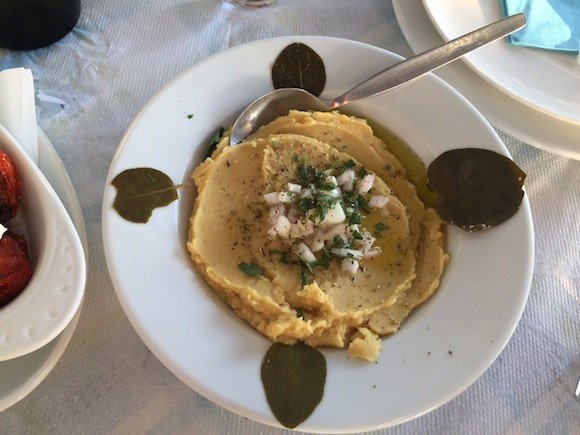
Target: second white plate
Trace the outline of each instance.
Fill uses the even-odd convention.
[[[80,316],[82,306],[60,335],[40,349],[27,355],[7,361],[0,361],[0,412],[13,405],[25,397],[37,387],[48,375],[59,360],[67,347],[74,332]],[[87,237],[82,210],[73,186],[62,162],[46,135],[39,128],[38,135],[39,157],[39,167],[58,195],[74,223],[87,255]]]
[[[455,62],[439,69],[435,73],[456,88],[476,106],[493,125],[520,140],[540,149],[574,159],[580,159],[580,125],[555,119],[549,115],[539,111],[509,96],[478,75],[462,62]],[[445,43],[432,24],[426,12],[421,0],[392,0],[398,23],[407,41],[416,54]]]
[[[580,66],[575,55],[513,46],[504,41],[499,41],[465,55],[464,61],[475,71],[491,83],[514,98],[557,119],[572,122],[580,125]],[[463,0],[423,0],[423,4],[433,23],[445,40],[450,40],[497,20],[502,16],[499,0],[490,1],[486,0],[467,1]]]

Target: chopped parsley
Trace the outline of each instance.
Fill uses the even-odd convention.
[[[381,222],[380,222],[376,224],[375,225],[375,229],[378,231],[384,231],[389,229],[389,227],[385,224]]]
[[[323,220],[329,209],[333,207],[338,200],[337,198],[332,198],[327,192],[337,187],[327,181],[328,174],[327,171],[320,171],[315,166],[309,165],[305,162],[300,162],[297,166],[297,171],[296,171],[298,183],[304,188],[310,188],[312,195],[303,197],[298,201],[297,205],[300,212],[305,213],[311,210],[317,211],[310,215],[309,219],[314,223],[318,219]]]
[[[290,264],[289,256],[289,252],[285,251],[283,251],[276,249],[270,250],[271,254],[279,255],[279,262],[285,264]]]
[[[301,287],[304,287],[309,284],[310,276],[310,272],[307,267],[304,267],[305,265],[303,262],[303,266],[301,269]]]
[[[337,169],[337,170],[339,174],[349,169],[350,169],[354,168],[356,164],[353,160],[350,160],[346,162],[341,166]]]
[[[296,309],[295,307],[296,315],[299,319],[300,318],[304,319],[304,315],[302,309],[299,307],[297,307]]]
[[[263,273],[262,269],[256,264],[254,263],[250,263],[242,262],[238,264],[239,268],[246,274],[249,276],[261,276]]]
[[[289,258],[288,257],[289,253],[287,252],[282,252],[281,256],[280,257],[279,262],[283,264],[289,264],[290,262]]]
[[[374,225],[375,230],[376,230],[374,235],[378,238],[381,238],[383,235],[383,231],[385,231],[389,229],[389,227],[385,224],[381,222],[379,222]]]
[[[307,262],[301,261],[301,286],[303,287],[309,284],[313,281],[311,274],[316,268],[327,269],[329,266],[330,255],[331,255],[329,251],[325,249],[319,259],[315,261],[311,262]]]
[[[359,177],[363,178],[365,176],[369,173],[368,172],[363,166],[361,166],[358,172]]]
[[[224,127],[219,127],[219,129],[215,132],[210,141],[207,149],[205,158],[207,158],[211,156],[216,149],[225,131]]]
[[[299,200],[298,205],[298,210],[303,213],[305,213],[309,210],[315,208],[316,204],[316,202],[314,198],[310,197],[304,197]]]
[[[297,175],[299,183],[303,186],[306,186],[311,184],[317,187],[320,187],[319,183],[323,183],[326,176],[325,172],[320,171],[315,167],[311,165],[304,163],[300,163],[297,168]]]

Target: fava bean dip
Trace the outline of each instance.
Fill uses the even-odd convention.
[[[381,346],[380,337],[395,332],[411,311],[435,292],[449,257],[445,250],[444,226],[434,209],[425,207],[417,195],[416,187],[408,181],[405,169],[372,130],[365,120],[337,113],[293,111],[260,129],[246,141],[234,147],[227,146],[228,138],[224,137],[213,154],[196,169],[192,176],[198,191],[191,219],[187,246],[195,266],[209,284],[232,308],[236,314],[273,341],[289,344],[301,341],[311,346],[328,346],[347,348],[350,356],[371,361],[378,357]]]

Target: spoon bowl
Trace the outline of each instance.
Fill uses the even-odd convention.
[[[0,310],[0,361],[10,360],[33,352],[53,340],[72,320],[82,301],[86,280],[86,261],[81,241],[72,221],[59,198],[40,170],[6,129],[0,126],[0,148],[10,156],[14,163],[21,182],[21,202],[17,216],[4,225],[25,235],[33,270],[32,277],[22,293]]]
[[[294,88],[284,88],[275,90],[259,98],[249,105],[237,119],[233,125],[230,138],[230,145],[235,145],[241,142],[259,127],[268,123],[280,116],[284,116],[291,110],[306,110],[329,111],[354,101],[379,94],[414,80],[469,53],[489,43],[506,36],[524,27],[526,23],[526,16],[521,13],[507,17],[462,36],[437,47],[395,64],[369,78],[343,94],[331,100],[321,99],[302,89]]]

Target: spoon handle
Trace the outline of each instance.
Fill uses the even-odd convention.
[[[349,102],[378,94],[420,77],[425,74],[449,63],[476,49],[496,40],[506,36],[522,28],[526,23],[526,17],[522,12],[500,20],[448,42],[438,47],[426,51],[392,66],[373,76],[330,102],[331,107],[338,107]]]

